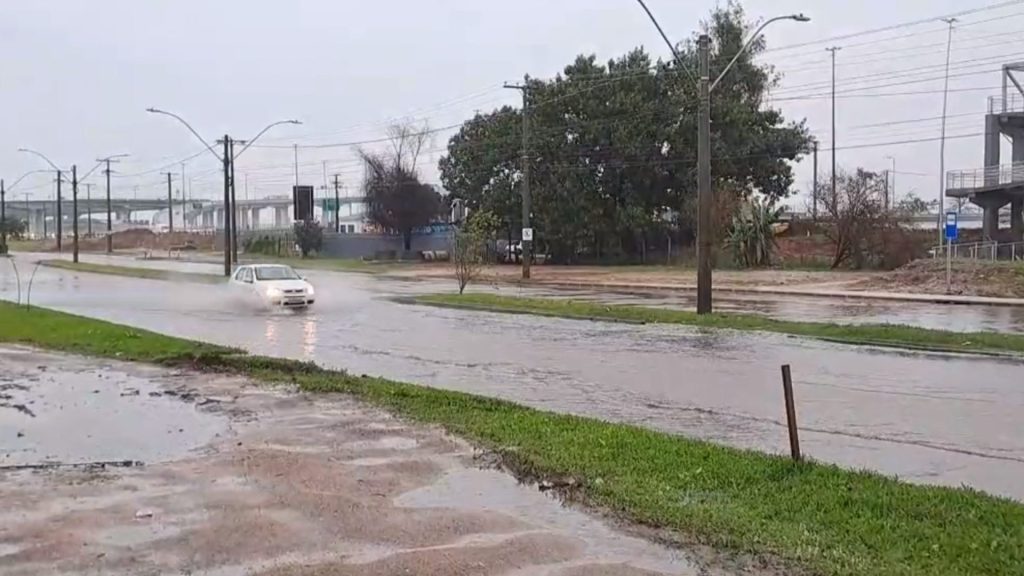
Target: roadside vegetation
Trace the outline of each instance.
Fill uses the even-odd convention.
[[[900,575],[1019,574],[1024,562],[1024,505],[971,490],[911,485],[873,473],[851,471],[812,462],[794,463],[785,458],[734,449],[634,427],[534,410],[503,401],[322,369],[310,363],[248,356],[241,352],[44,309],[27,309],[0,302],[0,341],[93,355],[236,373],[272,383],[288,383],[310,392],[349,394],[415,421],[439,425],[500,456],[504,465],[524,481],[544,481],[560,490],[563,495],[626,520],[668,530],[672,539],[757,555],[787,571],[850,576]]]
[[[857,345],[868,345],[947,352],[975,353],[1024,354],[1024,335],[989,332],[962,333],[900,325],[872,324],[848,325],[780,320],[752,314],[719,313],[704,316],[688,311],[625,305],[611,305],[562,299],[517,297],[488,294],[436,294],[414,297],[412,301],[419,304],[475,310],[597,320],[611,320],[644,323],[676,324],[706,328],[770,332],[806,337]]]
[[[74,271],[148,279],[195,282],[213,284],[219,284],[225,281],[224,277],[212,274],[181,272],[157,269],[83,262],[75,263],[70,260],[42,260],[42,265],[48,267]]]

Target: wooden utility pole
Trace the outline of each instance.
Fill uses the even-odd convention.
[[[174,233],[173,206],[173,201],[172,182],[173,172],[166,172],[164,173],[167,177],[167,188],[168,210],[168,229],[169,233]]]
[[[819,176],[818,169],[818,150],[819,146],[816,139],[813,144],[813,172],[812,195],[812,220],[816,222],[818,218]]]
[[[527,280],[531,278],[531,270],[533,235],[533,229],[531,225],[531,202],[530,179],[529,146],[529,116],[528,77],[522,85],[505,84],[505,88],[521,90],[523,99],[522,122],[522,157],[521,161],[522,179],[521,195],[522,213],[522,279]]]
[[[78,189],[77,166],[73,165],[72,170],[73,218],[72,224],[73,228],[73,263],[79,263],[79,235],[78,231],[79,227],[78,216]]]

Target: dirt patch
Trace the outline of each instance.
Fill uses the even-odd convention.
[[[174,247],[189,245],[200,251],[211,251],[215,249],[215,235],[190,232],[179,232],[158,234],[146,228],[138,228],[115,232],[111,235],[113,248],[117,251],[137,250],[166,251]],[[79,239],[79,250],[85,252],[100,252],[106,250],[107,245],[106,236],[86,237],[82,235]],[[55,252],[57,248],[54,239],[44,241],[36,241],[32,246],[32,251],[47,252]],[[66,238],[63,247],[66,252],[71,250],[71,238]]]
[[[951,280],[952,294],[971,296],[1009,298],[1024,298],[1024,264],[1018,263],[960,259],[953,261]],[[893,271],[874,278],[863,280],[850,287],[856,290],[882,290],[890,292],[926,294],[943,294],[947,293],[946,272],[946,261],[939,259],[926,259],[913,262]]]
[[[554,575],[617,574],[643,575],[705,573],[709,555],[661,546],[619,530],[600,519],[561,505],[556,499],[497,470],[477,468],[473,448],[439,430],[408,424],[342,395],[312,396],[254,386],[240,378],[161,369],[98,361],[89,369],[110,377],[110,389],[122,389],[126,377],[151,379],[169,391],[186,381],[190,396],[214,401],[185,403],[179,394],[151,396],[149,387],[124,401],[179,401],[190,410],[229,422],[206,444],[169,459],[132,468],[53,468],[0,472],[0,572],[10,575],[49,573],[129,574],[172,573],[298,575],[333,574],[550,574]],[[15,372],[23,374],[44,366],[48,375],[82,371],[87,360],[18,349],[0,349]],[[0,452],[17,451],[21,438],[0,438]],[[61,421],[61,409],[41,410],[39,420]],[[26,395],[41,381],[25,378]],[[763,573],[740,569],[721,573]]]

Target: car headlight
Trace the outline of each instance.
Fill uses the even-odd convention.
[[[271,287],[266,290],[266,296],[270,298],[280,298],[283,294],[279,288]]]
[[[307,285],[306,288],[306,294],[310,296],[311,296],[315,295],[315,291],[312,285]]]

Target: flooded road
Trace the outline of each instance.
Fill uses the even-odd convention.
[[[702,330],[675,326],[640,326],[446,310],[397,304],[386,297],[437,288],[424,283],[394,282],[356,274],[307,272],[318,291],[318,305],[306,313],[269,313],[240,306],[226,287],[83,274],[40,268],[33,291],[33,303],[177,335],[245,348],[256,353],[312,360],[326,366],[507,399],[531,406],[625,422],[745,448],[781,453],[787,446],[778,366],[792,364],[803,448],[811,457],[853,468],[869,468],[918,482],[971,486],[1024,500],[1024,428],[1019,417],[1024,411],[1024,364],[1012,361],[858,348],[774,335]],[[14,299],[11,283],[0,281],[0,297]]]
[[[1024,307],[981,305],[947,305],[905,301],[719,292],[715,296],[715,311],[757,314],[780,320],[828,322],[843,324],[898,324],[961,332],[988,331],[1024,334]],[[688,291],[651,290],[645,291],[601,290],[537,286],[522,288],[510,285],[494,285],[482,284],[468,287],[473,292],[507,293],[528,296],[560,298],[618,304],[689,310],[695,309],[695,293]],[[205,260],[144,260],[119,255],[81,254],[82,261],[194,273],[223,274],[223,265]],[[453,290],[454,282],[435,279],[413,279],[406,277],[388,284],[397,291],[409,294],[447,292]],[[19,258],[28,261],[58,257],[53,254],[29,254]],[[0,263],[0,282],[7,271],[5,263]],[[31,274],[31,264],[22,264],[30,270],[25,275]]]

